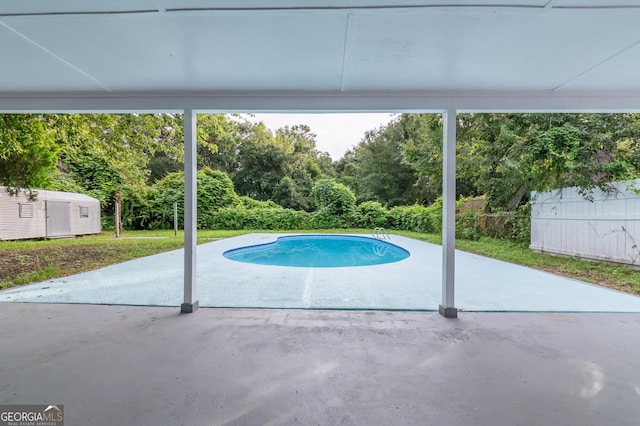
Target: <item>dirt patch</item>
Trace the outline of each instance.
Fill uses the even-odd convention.
[[[106,246],[99,244],[83,244],[52,247],[35,247],[25,250],[3,250],[0,254],[0,282],[9,281],[17,277],[35,274],[43,270],[53,268],[59,269],[63,275],[70,274],[100,266],[104,263],[104,259],[116,254],[119,248]]]

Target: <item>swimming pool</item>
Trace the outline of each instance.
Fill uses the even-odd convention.
[[[258,245],[237,248],[225,251],[222,256],[234,261],[264,265],[325,268],[340,267],[369,266],[397,262],[407,258],[411,255],[407,250],[388,242],[379,239],[359,236],[337,235],[294,235],[280,237],[274,242]]]

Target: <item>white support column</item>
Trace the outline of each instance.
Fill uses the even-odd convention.
[[[457,110],[449,109],[443,115],[444,123],[443,146],[443,214],[442,245],[443,249],[442,278],[442,302],[439,308],[440,314],[448,318],[457,318],[457,310],[454,303],[455,299],[455,223],[456,201],[456,120]]]
[[[192,109],[184,110],[184,182],[185,186],[184,199],[184,302],[181,306],[181,313],[191,313],[199,308],[196,291],[196,262],[197,240],[197,185],[196,181],[197,165],[197,148],[196,144],[197,130],[197,116]]]

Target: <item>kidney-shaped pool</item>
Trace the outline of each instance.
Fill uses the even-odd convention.
[[[296,267],[314,267],[319,268],[367,266],[397,262],[409,257],[410,253],[406,250],[389,242],[380,239],[360,236],[340,235],[294,235],[279,237],[276,241],[265,244],[242,247],[229,250],[223,253],[224,257],[235,261],[265,265],[270,265]]]

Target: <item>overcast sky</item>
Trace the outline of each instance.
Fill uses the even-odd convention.
[[[274,132],[279,128],[299,124],[307,124],[311,129],[312,133],[316,134],[317,149],[329,153],[334,160],[338,160],[348,150],[361,141],[366,131],[376,129],[389,123],[393,118],[394,114],[384,113],[346,113],[340,114],[329,113],[325,114],[257,114],[253,117],[242,115],[252,122],[261,121]]]

